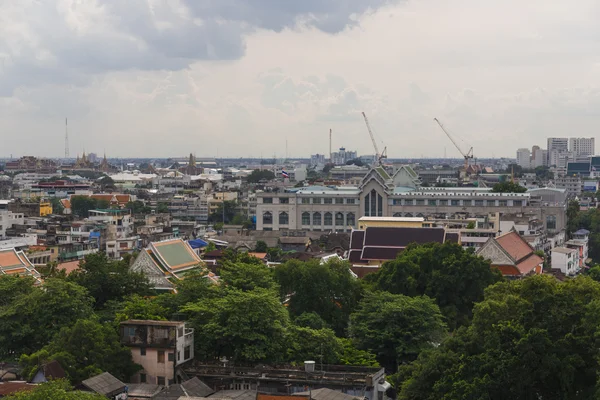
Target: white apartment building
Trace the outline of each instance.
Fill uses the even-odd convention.
[[[583,156],[591,156],[595,154],[595,138],[591,137],[592,138],[569,138],[569,150],[574,153],[576,157]]]
[[[531,156],[530,152],[528,148],[521,148],[517,150],[516,157],[516,164],[524,169],[530,169],[531,167]]]
[[[535,168],[544,166],[548,166],[548,152],[546,149],[542,149],[535,145],[532,151],[531,164],[531,168]]]
[[[349,231],[355,227],[359,218],[364,216],[417,217],[448,219],[486,218],[491,214],[500,213],[504,215],[517,214],[531,215],[543,222],[544,229],[551,232],[562,231],[566,223],[566,195],[564,190],[556,189],[532,189],[525,193],[492,193],[490,188],[458,187],[445,188],[429,187],[420,187],[418,175],[409,167],[403,166],[390,176],[380,168],[372,168],[357,187],[326,187],[318,186],[290,189],[283,191],[257,194],[257,230]]]
[[[11,201],[9,200],[0,200],[0,239],[4,239],[6,236],[6,230],[10,228],[14,225],[22,225],[24,222],[24,213],[14,213],[8,210],[8,206]]]
[[[357,152],[355,151],[347,151],[344,147],[340,147],[338,152],[334,152],[331,154],[332,160],[331,160],[333,164],[338,165],[345,165],[347,161],[352,160],[357,158]]]
[[[552,269],[556,269],[560,270],[563,274],[568,275],[575,275],[580,269],[579,251],[575,249],[564,247],[556,247],[551,250],[551,265]]]
[[[568,143],[569,145],[569,139],[567,138],[547,138],[547,149],[549,153],[553,151],[558,151],[559,153],[566,152],[569,150]]]

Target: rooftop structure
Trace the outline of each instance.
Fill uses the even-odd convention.
[[[41,276],[34,266],[29,260],[23,251],[17,251],[14,249],[8,249],[0,250],[0,275],[7,275],[30,276],[34,278],[38,284],[41,283]]]
[[[528,242],[520,235],[516,231],[512,231],[495,238],[490,238],[477,252],[477,254],[491,261],[491,265],[501,271],[504,276],[511,277],[522,277],[533,274],[542,274],[542,269],[543,259],[534,253],[534,250]]]

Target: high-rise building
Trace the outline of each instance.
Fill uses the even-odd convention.
[[[576,157],[579,156],[591,156],[595,154],[595,140],[592,136],[592,138],[569,138],[569,150],[574,153]]]
[[[517,150],[516,159],[517,165],[518,165],[524,169],[528,169],[531,168],[531,157],[530,150],[527,148],[522,148]]]
[[[548,138],[547,141],[547,149],[550,154],[553,151],[557,151],[558,153],[567,152],[568,150],[569,139],[567,138]]]
[[[531,160],[531,167],[534,168],[545,166],[548,166],[548,151],[544,149],[539,148],[539,146],[534,146],[533,148]]]
[[[353,151],[347,151],[345,148],[341,147],[338,152],[333,152],[332,155],[332,163],[336,165],[343,165],[347,163],[349,161],[357,158],[357,152]]]

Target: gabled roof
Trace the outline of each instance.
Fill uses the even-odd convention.
[[[188,243],[179,238],[157,242],[151,242],[150,247],[163,268],[169,271],[180,271],[198,266],[203,264],[201,259],[193,250]]]
[[[40,275],[23,251],[17,251],[13,248],[11,249],[6,249],[0,250],[0,275],[11,274],[15,274],[31,276],[36,279],[37,283],[41,283]]]
[[[101,374],[85,380],[82,383],[84,386],[97,393],[108,397],[123,392],[125,389],[126,385],[108,372],[105,372]]]
[[[527,256],[534,251],[530,244],[524,239],[515,231],[511,231],[496,238],[496,240],[505,251],[517,262],[523,259]]]
[[[174,286],[167,278],[165,275],[165,271],[160,267],[150,253],[151,251],[147,249],[143,249],[129,269],[133,272],[140,272],[145,274],[155,289],[160,290],[171,290]]]

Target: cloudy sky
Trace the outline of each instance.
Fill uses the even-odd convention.
[[[288,154],[295,157],[328,152],[328,131],[333,128],[333,146],[355,149],[362,155],[374,152],[360,111],[366,111],[380,146],[387,146],[390,157],[460,156],[432,119],[437,116],[466,149],[473,145],[476,156],[513,156],[517,147],[543,146],[547,136],[596,136],[600,123],[600,3],[596,0],[407,0],[0,0],[0,156],[30,155],[57,157],[64,153],[64,120],[68,115],[71,156],[85,151],[114,156],[183,156],[192,152],[199,156],[283,156],[288,142]]]

